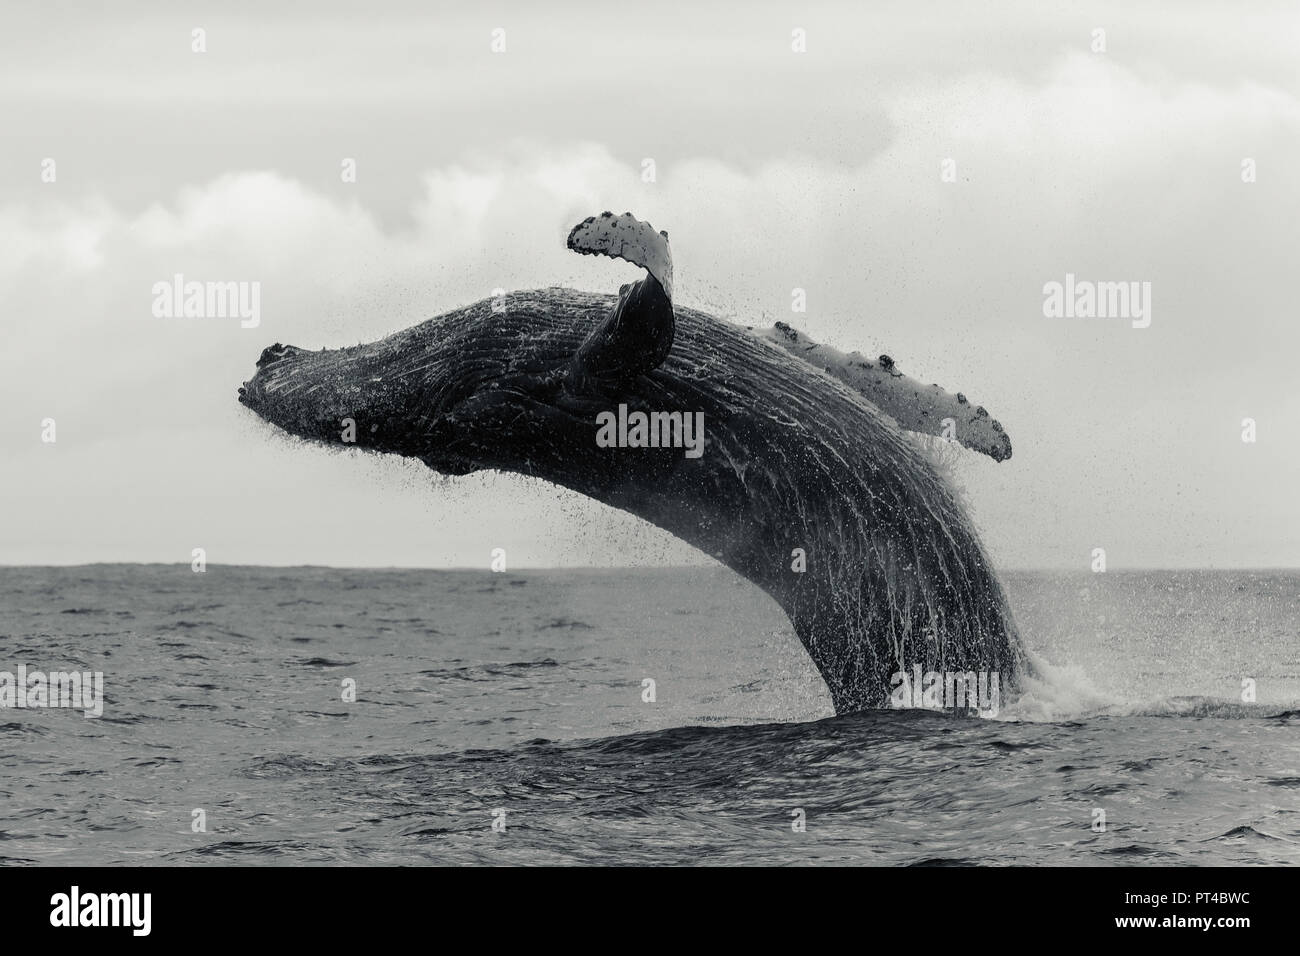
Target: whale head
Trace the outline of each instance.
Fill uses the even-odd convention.
[[[591,417],[618,400],[636,403],[640,373],[662,360],[672,342],[672,311],[664,308],[657,334],[644,331],[632,348],[606,330],[658,288],[650,277],[648,292],[629,283],[616,298],[556,288],[512,293],[452,311],[374,343],[333,349],[312,350],[277,343],[262,350],[254,375],[239,388],[239,401],[271,424],[295,436],[311,441],[417,458],[438,472],[456,475],[487,469],[515,470],[522,455],[539,467],[550,460],[566,472],[578,469],[591,441]]]

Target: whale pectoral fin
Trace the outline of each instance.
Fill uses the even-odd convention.
[[[992,419],[982,406],[973,406],[961,392],[954,395],[934,384],[926,385],[900,372],[888,356],[883,355],[877,360],[867,360],[859,353],[846,354],[832,347],[819,344],[784,323],[777,323],[774,328],[756,333],[760,338],[779,346],[851,387],[897,421],[903,429],[940,438],[945,434],[945,419],[953,419],[953,438],[962,445],[999,461],[1011,458],[1011,440],[998,421]]]
[[[579,393],[623,386],[662,364],[672,346],[675,324],[672,302],[672,260],[667,234],[654,232],[653,227],[626,213],[620,217],[607,212],[600,217],[591,217],[574,227],[567,240],[568,248],[579,253],[621,258],[647,269],[646,278],[621,288],[618,302],[609,316],[591,332],[575,354],[567,375],[568,388]]]

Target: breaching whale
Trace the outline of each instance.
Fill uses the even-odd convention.
[[[573,251],[625,259],[647,270],[644,279],[623,286],[616,298],[558,287],[513,293],[453,310],[373,343],[318,352],[277,344],[265,349],[238,399],[264,419],[301,438],[416,458],[439,473],[457,475],[488,469],[534,476],[639,516],[689,543],[758,585],[779,603],[827,684],[837,714],[886,706],[894,674],[996,672],[1008,690],[1027,665],[1003,590],[967,516],[910,431],[932,435],[955,428],[956,441],[1000,461],[1011,456],[1010,438],[981,406],[903,375],[886,355],[874,361],[818,344],[783,324],[760,333],[674,304],[669,237],[631,216],[606,213],[575,226],[567,242]],[[703,454],[691,458],[664,442],[597,442],[598,419],[623,407],[662,423],[678,412],[704,424]]]

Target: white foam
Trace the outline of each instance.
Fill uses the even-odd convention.
[[[1110,713],[1122,703],[1097,689],[1083,669],[1077,665],[1056,666],[1032,652],[1027,652],[1032,667],[1021,678],[1021,693],[1014,699],[1004,704],[997,719],[1010,721],[1055,722]]]

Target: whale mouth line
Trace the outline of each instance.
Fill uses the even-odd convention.
[[[264,348],[237,398],[262,419],[302,439],[413,458],[449,476],[490,469],[536,477],[639,516],[725,564],[778,600],[826,683],[838,714],[888,706],[899,673],[996,673],[1006,694],[1030,668],[1000,584],[963,508],[908,432],[926,435],[1004,461],[1011,456],[1010,440],[1000,423],[964,396],[908,378],[888,355],[873,360],[814,342],[785,323],[759,333],[673,303],[671,253],[666,236],[627,213],[587,219],[569,235],[574,251],[625,259],[647,269],[644,277],[609,296],[556,287],[515,292],[459,308],[369,344],[315,351],[278,343]],[[633,440],[632,410],[663,416],[679,413],[701,423],[699,457]],[[619,416],[619,441],[601,444],[601,413]]]

